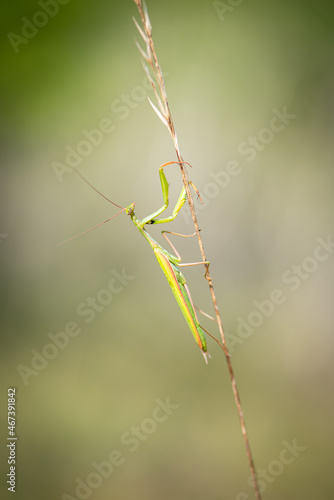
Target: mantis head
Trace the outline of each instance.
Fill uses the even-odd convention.
[[[127,206],[125,210],[127,215],[133,216],[134,214],[135,203],[130,204],[128,207]]]

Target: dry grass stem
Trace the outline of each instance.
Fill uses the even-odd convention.
[[[163,76],[157,57],[152,36],[152,26],[150,21],[145,3],[140,0],[133,0],[138,8],[142,23],[142,28],[134,18],[134,22],[145,44],[145,50],[136,41],[136,44],[143,58],[151,69],[151,73],[145,64],[143,64],[145,72],[153,89],[157,102],[157,107],[150,99],[149,101],[157,115],[170,132],[174,145],[181,172],[183,183],[185,187],[192,217],[195,228],[203,263],[206,270],[205,277],[208,283],[216,316],[222,343],[220,344],[224,351],[232,386],[235,401],[237,408],[250,469],[256,498],[257,500],[261,499],[254,462],[252,456],[250,445],[239,395],[230,356],[226,341],[221,318],[211,276],[209,269],[209,264],[205,264],[208,260],[205,254],[204,248],[196,215],[192,196],[189,185],[188,173],[182,158],[179,147],[176,133],[168,102]]]

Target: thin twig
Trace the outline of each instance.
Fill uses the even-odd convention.
[[[183,161],[179,147],[176,133],[168,102],[163,76],[156,53],[152,37],[152,28],[145,3],[141,0],[133,0],[138,8],[142,23],[144,29],[141,29],[136,21],[134,21],[145,43],[146,52],[139,47],[140,52],[151,68],[156,80],[158,87],[158,92],[153,78],[148,78],[156,96],[159,109],[150,101],[154,109],[161,120],[168,129],[171,135],[180,167],[183,183],[185,187],[191,213],[195,228],[203,263],[206,269],[205,277],[208,283],[216,316],[229,373],[240,422],[255,493],[256,500],[261,500],[261,497],[254,463],[239,394],[229,352],[227,345],[217,301],[209,268],[208,260],[206,256],[195,211],[194,204],[189,184],[188,173]],[[148,73],[148,69],[145,66],[145,72]]]

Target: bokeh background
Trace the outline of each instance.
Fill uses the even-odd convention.
[[[42,2],[20,0],[2,6],[1,33],[1,278],[1,498],[7,498],[7,387],[17,387],[17,499],[80,499],[240,499],[253,498],[245,452],[223,353],[209,340],[212,359],[206,367],[150,249],[124,214],[94,231],[58,248],[56,244],[112,216],[117,211],[73,174],[61,169],[69,149],[77,151],[87,132],[112,121],[112,128],[78,160],[77,169],[108,197],[123,206],[135,201],[139,218],[161,206],[158,165],[176,158],[169,135],[148,104],[142,65],[133,38],[140,39],[130,17],[138,16],[133,2],[73,0],[57,4],[44,2],[52,15],[40,16]],[[206,202],[197,212],[232,355],[264,499],[333,498],[333,294],[334,290],[333,213],[334,46],[333,9],[331,2],[197,1],[148,2],[153,31],[183,157],[193,165],[190,175]],[[185,270],[195,303],[211,314],[210,298],[200,267]],[[185,261],[199,260],[199,252],[195,239],[176,242]],[[173,204],[182,184],[177,167],[167,167]],[[169,229],[190,234],[193,230],[186,210]],[[278,289],[282,303],[267,307],[267,317],[253,312]],[[108,461],[116,449],[121,463],[99,475],[93,465]],[[274,114],[285,110],[290,116],[280,131],[269,132]],[[119,293],[105,293],[109,281],[119,273],[132,277],[116,284]],[[169,414],[156,410],[159,401],[169,400],[174,405]],[[238,166],[237,174],[226,178],[227,166],[233,160]],[[76,324],[75,337],[61,335],[70,322]],[[62,348],[56,347],[49,334],[63,338]],[[256,137],[258,148],[248,152],[250,137]],[[203,318],[204,326],[216,334],[215,324]],[[318,253],[319,237],[330,244]],[[168,416],[163,422],[155,422],[151,416]],[[143,434],[135,442],[136,425]],[[26,28],[32,20],[43,26]],[[242,321],[258,325],[240,328]],[[296,444],[294,454],[284,450]],[[151,231],[159,239],[159,226]],[[95,299],[95,314],[89,305]]]

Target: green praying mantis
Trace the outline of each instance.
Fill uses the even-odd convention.
[[[173,164],[179,164],[179,162],[173,161],[162,164],[159,168],[159,173],[163,199],[164,203],[160,209],[140,220],[135,214],[135,202],[124,208],[110,200],[99,191],[91,184],[79,172],[75,171],[88,185],[109,202],[121,209],[116,215],[72,238],[61,243],[65,243],[103,224],[116,217],[124,211],[128,214],[134,224],[147,241],[151,247],[165,276],[184,317],[207,363],[210,356],[207,350],[207,346],[204,331],[199,322],[197,317],[191,295],[184,276],[179,268],[183,266],[192,266],[196,265],[209,264],[209,262],[205,261],[190,263],[181,263],[181,257],[165,233],[186,237],[194,235],[184,235],[167,231],[161,231],[164,237],[174,251],[176,255],[173,255],[160,245],[146,230],[145,226],[155,224],[161,224],[172,222],[177,216],[179,212],[187,200],[187,196],[185,187],[183,187],[170,217],[157,219],[167,208],[169,204],[169,186],[164,171],[164,167]],[[193,183],[189,182],[200,198],[199,192]],[[190,166],[189,162],[181,162]]]

